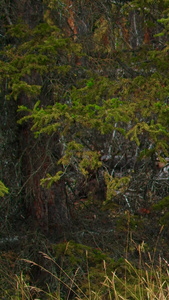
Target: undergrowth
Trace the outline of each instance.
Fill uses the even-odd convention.
[[[154,256],[155,258],[156,244],[153,254],[148,253],[149,257],[149,261],[145,262],[142,256],[144,244],[136,246],[139,254],[137,265],[130,262],[127,258],[127,245],[124,257],[115,262],[111,257],[110,254],[106,254],[99,250],[70,241],[63,243],[51,245],[49,253],[38,253],[41,257],[41,264],[35,262],[28,259],[22,259],[22,263],[29,266],[18,275],[13,272],[9,272],[7,267],[13,267],[13,265],[9,265],[5,268],[1,268],[0,272],[1,276],[1,282],[0,293],[1,299],[22,300],[45,300],[49,299],[60,300],[67,300],[71,299],[84,300],[121,300],[133,299],[142,300],[162,300],[169,299],[169,263],[163,258],[159,257],[158,264],[155,264]],[[32,275],[35,270],[38,275],[36,279]],[[127,243],[128,243],[129,236],[127,236]]]

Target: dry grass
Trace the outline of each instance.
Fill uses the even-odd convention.
[[[129,239],[131,241],[129,234],[127,235],[125,256],[126,257],[122,267],[110,271],[109,267],[104,259],[102,269],[104,270],[101,281],[95,282],[95,286],[93,286],[93,276],[91,272],[91,268],[89,262],[88,252],[86,249],[86,272],[83,276],[79,275],[81,267],[79,266],[70,276],[67,272],[63,262],[60,266],[54,258],[45,253],[40,252],[46,262],[45,266],[53,266],[49,269],[30,260],[23,259],[24,263],[37,267],[46,274],[48,278],[52,278],[55,288],[44,282],[43,285],[44,288],[40,288],[21,273],[20,276],[6,276],[11,286],[11,290],[6,288],[2,290],[0,286],[1,295],[3,295],[2,299],[21,300],[45,300],[49,299],[58,300],[67,300],[71,299],[82,300],[133,300],[169,300],[169,263],[163,258],[159,257],[158,263],[155,263],[155,255],[160,236],[163,228],[161,229],[151,256],[148,252],[149,258],[148,263],[142,258],[142,254],[144,251],[144,242],[138,246],[132,241],[139,254],[138,265],[135,265],[128,260],[128,254],[127,250],[129,245]],[[65,249],[65,258],[69,247],[69,243],[67,243]],[[6,275],[3,269],[0,272],[1,277]],[[57,268],[58,272],[54,272]]]
[[[61,296],[60,288],[59,284],[57,290],[51,294],[49,286],[47,292],[36,287],[30,286],[25,282],[22,273],[20,277],[16,276],[16,286],[15,297],[10,299],[21,300],[45,299],[62,300],[76,299],[79,300],[121,300],[119,299],[126,300],[130,299],[141,300],[169,300],[169,273],[168,268],[169,266],[167,261],[165,261],[166,268],[164,271],[164,265],[162,268],[162,261],[159,257],[159,264],[154,269],[151,255],[150,258],[150,264],[145,264],[144,267],[138,266],[138,269],[127,260],[125,260],[126,273],[124,270],[124,276],[119,277],[116,273],[116,271],[113,271],[111,276],[107,276],[107,269],[105,260],[103,263],[105,274],[100,288],[96,291],[92,290],[92,286],[90,276],[90,266],[87,266],[88,273],[86,278],[88,287],[86,294],[76,282],[76,278],[78,275],[78,268],[76,271],[73,278],[70,278],[68,274],[56,263],[54,259],[43,253],[44,258],[48,260],[61,269],[60,276],[58,277],[50,271],[29,260],[24,260],[28,263],[38,266],[50,276],[52,276],[57,282],[65,286],[67,293],[65,297]],[[62,280],[63,273],[69,280],[70,284],[68,284]],[[36,298],[32,294],[36,294]],[[86,260],[87,258],[87,252],[86,254]]]

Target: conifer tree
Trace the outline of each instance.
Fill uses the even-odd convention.
[[[43,21],[37,25],[32,27],[22,21],[9,27],[7,35],[13,42],[5,47],[1,52],[1,86],[6,82],[5,91],[7,99],[14,99],[18,106],[18,128],[22,137],[19,142],[22,149],[21,156],[23,182],[19,192],[24,192],[25,201],[29,207],[33,207],[31,214],[35,216],[41,225],[48,231],[50,227],[67,222],[75,212],[78,203],[85,199],[86,207],[91,205],[112,209],[117,205],[123,213],[127,209],[132,213],[137,211],[143,206],[151,206],[167,193],[166,181],[161,181],[159,189],[159,172],[157,168],[157,161],[165,162],[168,157],[168,86],[168,6],[167,1],[113,1],[50,1],[45,1]]]

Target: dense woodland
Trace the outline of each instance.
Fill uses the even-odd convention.
[[[98,264],[106,257],[120,266],[126,257],[133,263],[137,263],[141,249],[147,263],[148,253],[153,253],[154,265],[160,257],[168,262],[169,224],[169,58],[169,0],[135,0],[131,1],[105,0],[0,0],[0,119],[0,197],[0,243],[2,270],[10,268],[11,277],[21,271],[29,277],[29,281],[44,287],[44,282],[50,285],[51,294],[56,288],[37,266],[31,267],[19,259],[23,258],[34,261],[53,271],[51,263],[44,262],[39,251],[55,256],[58,265],[67,246],[70,241],[70,261],[66,258],[65,266],[66,272],[73,274],[80,265],[81,270],[79,282],[82,283],[84,263],[80,259],[86,246],[91,255],[92,269],[98,276]],[[62,286],[60,299],[73,299],[73,292],[68,296]],[[14,298],[17,299],[36,299],[32,298]],[[6,289],[10,295],[10,287]]]

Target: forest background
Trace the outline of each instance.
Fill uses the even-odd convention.
[[[160,256],[169,260],[168,248],[169,234],[169,190],[168,172],[169,154],[169,39],[168,35],[169,25],[169,0],[116,1],[106,0],[91,1],[85,0],[64,1],[48,0],[27,1],[21,0],[0,0],[0,92],[1,96],[0,109],[0,159],[1,198],[0,209],[0,243],[2,264],[8,255],[8,265],[17,257],[12,272],[22,268],[37,280],[41,277],[39,269],[33,270],[16,261],[20,257],[43,263],[38,251],[53,252],[56,246],[60,247],[70,241],[79,249],[84,245],[108,254],[117,262],[126,256],[126,248],[130,260],[134,262],[138,259],[139,246],[150,252],[156,250],[154,260]]]

